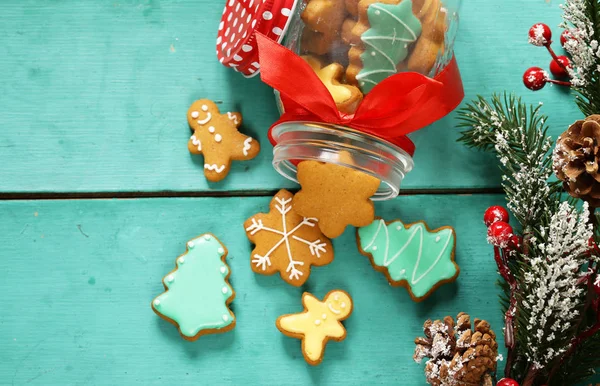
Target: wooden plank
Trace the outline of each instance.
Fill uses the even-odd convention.
[[[166,2],[142,0],[81,2],[72,0],[45,2],[30,0],[4,0],[0,17],[0,137],[0,192],[64,192],[260,190],[294,186],[279,176],[271,167],[271,148],[264,133],[277,116],[272,92],[256,78],[248,80],[218,64],[214,54],[214,42],[223,2],[208,0],[183,0]],[[467,98],[504,89],[524,94],[530,102],[544,101],[555,135],[580,116],[568,94],[551,86],[535,95],[521,85],[521,73],[535,64],[546,68],[550,58],[544,49],[528,45],[526,35],[530,24],[542,20],[553,26],[558,25],[560,12],[556,3],[542,0],[507,0],[500,2],[464,2],[456,51],[465,83]],[[259,138],[264,148],[257,159],[246,163],[236,163],[229,177],[222,183],[208,185],[202,174],[202,161],[189,155],[185,145],[190,134],[184,115],[192,101],[202,97],[222,100],[222,110],[239,110],[244,114],[247,132]],[[414,189],[497,187],[500,182],[494,157],[468,150],[454,142],[458,135],[451,117],[413,135],[418,148],[415,170],[407,177],[404,187]]]
[[[489,205],[503,203],[503,197],[491,195],[463,196],[425,196],[405,197],[378,206],[377,211],[387,219],[400,218],[407,222],[425,219],[431,227],[455,225],[458,243],[456,253],[461,272],[458,282],[441,287],[431,298],[420,304],[414,303],[403,288],[390,288],[382,274],[373,270],[367,258],[358,253],[353,231],[349,230],[334,242],[336,257],[331,265],[314,269],[306,286],[302,289],[289,286],[277,276],[267,277],[254,274],[249,267],[250,247],[241,224],[246,218],[268,207],[269,198],[196,198],[174,199],[29,201],[0,201],[0,291],[3,295],[0,335],[4,354],[0,366],[0,384],[30,385],[79,384],[277,384],[391,384],[424,385],[423,368],[412,361],[413,339],[420,334],[424,320],[465,311],[490,321],[500,334],[502,316],[498,305],[495,268],[491,249],[486,243],[482,214]],[[184,251],[186,241],[204,232],[214,232],[229,249],[228,263],[232,269],[231,282],[237,294],[233,307],[238,323],[234,331],[223,335],[206,336],[193,343],[184,341],[173,326],[157,317],[150,309],[150,300],[162,291],[161,278],[173,268],[175,258]],[[348,339],[341,343],[329,343],[323,365],[314,368],[306,364],[301,355],[299,341],[285,337],[276,330],[274,322],[280,314],[300,311],[300,295],[304,289],[320,297],[333,288],[347,289],[354,298],[355,310],[347,322]]]

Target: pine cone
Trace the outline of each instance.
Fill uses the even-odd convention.
[[[429,320],[425,322],[424,327],[425,337],[415,339],[416,348],[414,358],[419,364],[424,357],[430,358],[425,365],[426,381],[433,386],[480,386],[491,385],[491,378],[490,373],[494,373],[496,369],[496,359],[498,355],[498,347],[495,334],[491,329],[489,323],[483,320],[475,319],[474,324],[474,331],[471,327],[470,315],[464,313],[459,313],[455,322],[449,315],[442,321],[437,320],[433,322]]]
[[[592,115],[583,120],[579,120],[572,124],[566,132],[559,136],[553,157],[553,164],[555,173],[559,179],[563,181],[564,188],[571,196],[585,200],[593,207],[600,207],[600,175],[599,171],[600,155],[600,115]]]

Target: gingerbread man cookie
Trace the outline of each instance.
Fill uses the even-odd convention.
[[[341,322],[349,317],[353,309],[352,299],[347,292],[340,290],[333,290],[326,295],[323,301],[320,301],[310,293],[305,292],[302,297],[304,312],[280,316],[276,322],[276,326],[284,335],[302,340],[302,350],[305,360],[312,365],[317,365],[322,362],[326,344],[330,340],[341,341],[345,339],[347,332]]]
[[[328,237],[332,239],[340,236],[348,225],[359,227],[368,225],[373,221],[375,213],[373,204],[370,198],[378,191],[380,180],[362,172],[340,165],[315,161],[304,161],[299,163],[297,177],[302,189],[294,196],[293,203],[295,211],[301,216],[318,218],[321,231]],[[347,156],[342,152],[340,160]]]
[[[225,178],[230,170],[231,160],[248,160],[253,158],[260,152],[260,144],[254,139],[240,133],[238,129],[242,122],[242,114],[229,112],[221,115],[215,103],[205,98],[194,102],[188,111],[187,117],[190,127],[194,132],[188,143],[188,148],[191,154],[204,154],[204,173],[207,179],[213,182],[219,181]]]
[[[260,274],[271,275],[279,272],[282,278],[291,285],[298,286],[304,284],[310,275],[311,265],[322,266],[330,263],[334,257],[333,248],[330,240],[321,233],[315,218],[302,217],[293,210],[292,202],[293,194],[285,190],[280,190],[272,199],[269,213],[261,213],[253,216],[244,223],[247,236],[256,246],[252,252],[251,265],[253,271]]]
[[[323,68],[320,60],[312,56],[301,56],[311,67],[329,91],[336,103],[336,105],[340,111],[349,114],[354,113],[362,99],[363,95],[357,87],[349,85],[342,84],[341,80],[344,73],[344,67],[337,63],[333,63]]]

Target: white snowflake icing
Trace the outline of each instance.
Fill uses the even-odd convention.
[[[531,268],[524,275],[525,292],[530,294],[522,302],[525,314],[529,316],[528,324],[532,334],[528,334],[527,358],[538,367],[541,368],[569,348],[568,342],[560,349],[547,348],[550,344],[558,345],[563,337],[563,333],[569,329],[579,314],[580,301],[584,288],[579,282],[581,265],[585,263],[587,258],[588,242],[593,233],[593,227],[586,221],[589,217],[588,204],[584,203],[581,214],[567,202],[563,202],[551,218],[548,226],[540,239],[532,239],[532,244],[539,253],[531,256],[530,262]]]
[[[304,217],[300,223],[290,230],[287,230],[286,216],[292,209],[291,203],[292,198],[283,199],[285,198],[274,197],[277,203],[276,208],[281,215],[282,227],[282,231],[265,226],[261,220],[251,219],[251,225],[245,230],[252,235],[262,231],[278,234],[281,238],[268,252],[263,255],[255,254],[252,259],[252,263],[259,267],[264,271],[266,267],[271,265],[270,255],[284,243],[286,249],[289,261],[286,271],[289,275],[289,280],[298,279],[304,274],[296,267],[305,265],[303,261],[294,260],[290,245],[290,238],[306,245],[313,256],[320,258],[322,253],[325,253],[327,244],[319,239],[312,241],[307,240],[296,235],[295,233],[304,226],[313,227],[317,224],[318,219]]]

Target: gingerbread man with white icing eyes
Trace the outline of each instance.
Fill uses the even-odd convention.
[[[353,307],[351,297],[347,292],[340,290],[333,290],[328,293],[322,302],[306,291],[303,295],[302,300],[305,310],[301,313],[280,316],[276,323],[277,328],[285,335],[302,340],[302,349],[305,360],[312,365],[318,365],[322,361],[326,344],[329,340],[342,341],[346,336],[346,330],[341,321],[347,319],[352,312]]]
[[[188,111],[187,119],[190,127],[194,132],[188,143],[188,149],[193,154],[202,154],[204,158],[204,174],[209,181],[217,182],[225,178],[230,170],[231,160],[249,160],[255,157],[260,151],[260,145],[256,140],[239,132],[238,129],[242,122],[242,117],[240,113],[231,113],[221,114],[215,103],[205,98],[194,102]]]

